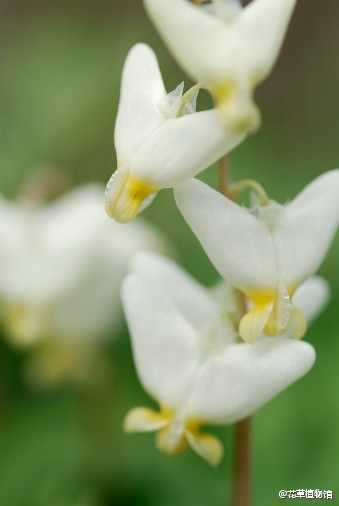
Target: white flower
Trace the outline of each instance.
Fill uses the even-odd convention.
[[[180,210],[211,260],[219,272],[230,284],[246,294],[253,307],[241,320],[239,331],[242,339],[251,344],[263,330],[270,335],[278,335],[288,331],[295,337],[302,337],[306,329],[306,323],[302,313],[292,304],[292,298],[298,286],[313,274],[318,268],[328,249],[339,223],[339,170],[333,170],[319,177],[308,186],[291,202],[283,206],[276,203],[257,208],[253,212],[240,206],[195,179],[176,190],[176,200]]]
[[[27,346],[48,338],[85,341],[95,339],[107,333],[108,328],[116,327],[121,315],[119,300],[120,283],[126,272],[128,262],[132,255],[141,249],[162,249],[164,243],[152,228],[141,222],[136,222],[126,227],[113,222],[105,215],[102,199],[102,186],[92,184],[75,190],[51,204],[34,209],[28,209],[15,203],[0,199],[0,299],[2,304],[1,313],[7,335],[19,346]]]
[[[205,9],[194,5],[186,0],[143,0],[149,14],[169,48],[178,62],[193,80],[201,82],[203,86],[209,88],[219,109],[223,123],[234,130],[253,130],[258,126],[260,118],[259,112],[253,101],[252,96],[254,87],[264,80],[270,72],[277,58],[296,0],[254,0],[242,10],[240,0],[213,0],[211,8]]]
[[[138,44],[131,49],[126,61],[123,72],[120,103],[115,128],[115,144],[117,155],[117,170],[111,178],[107,186],[105,200],[108,214],[117,221],[124,223],[133,219],[140,209],[141,204],[160,189],[173,187],[191,178],[214,162],[221,156],[232,149],[243,140],[244,134],[229,134],[220,127],[214,110],[194,113],[195,94],[183,111],[183,115],[179,117],[182,106],[182,85],[167,96],[156,58],[152,50],[144,44]]]
[[[137,371],[143,387],[160,405],[159,413],[147,408],[138,407],[129,412],[125,420],[125,431],[158,431],[157,442],[160,449],[170,454],[180,453],[189,446],[213,465],[217,465],[222,457],[223,449],[221,442],[214,436],[201,431],[201,424],[231,424],[248,416],[310,369],[315,359],[314,349],[309,344],[284,337],[272,340],[263,336],[257,344],[251,345],[236,341],[236,334],[225,312],[230,309],[228,290],[222,304],[214,289],[209,290],[201,286],[177,266],[169,261],[150,254],[138,255],[134,263],[134,272],[125,279],[122,290],[122,300],[132,338],[133,352]],[[319,310],[324,300],[324,285],[320,280],[312,284],[311,291],[320,295],[318,307],[312,306],[312,316]],[[307,306],[308,287],[301,289],[300,302]]]

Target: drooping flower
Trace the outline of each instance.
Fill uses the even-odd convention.
[[[260,114],[252,98],[254,88],[268,76],[277,58],[296,0],[255,0],[242,9],[240,0],[213,0],[208,9],[194,5],[186,0],[143,0],[146,8],[155,25],[177,61],[193,80],[198,81],[205,87],[210,89],[224,125],[236,131],[248,131],[256,129],[260,121]]]
[[[225,324],[227,328],[225,335],[231,336],[231,340],[238,335],[235,328],[231,330],[230,321],[234,321],[238,310],[232,287],[221,278],[213,287],[205,287],[197,281],[175,262],[169,258],[151,251],[145,251],[135,254],[130,263],[130,271],[165,289],[168,295],[183,315],[195,328],[199,329],[210,321],[217,319]],[[305,315],[307,322],[313,322],[328,302],[330,297],[330,288],[328,282],[320,276],[312,276],[303,283],[296,291],[294,297],[294,305]]]
[[[175,91],[167,95],[155,55],[146,44],[138,44],[131,49],[126,61],[123,72],[120,100],[114,135],[117,155],[117,168],[107,186],[105,198],[107,213],[118,222],[124,223],[132,220],[145,202],[149,201],[158,190],[173,187],[193,177],[214,162],[221,156],[232,149],[243,140],[244,135],[225,132],[220,126],[214,110],[195,112],[194,102],[196,98],[194,94],[192,100],[185,104],[182,99],[183,85],[179,85]]]
[[[269,335],[279,335],[287,331],[297,338],[302,337],[306,329],[306,323],[303,314],[294,306],[292,299],[297,287],[313,274],[318,268],[325,256],[339,223],[339,170],[333,170],[319,177],[309,185],[291,202],[286,205],[281,205],[276,202],[250,210],[243,208],[197,180],[192,180],[176,190],[176,202],[185,219],[201,243],[205,251],[220,274],[232,285],[244,293],[252,304],[250,311],[242,318],[239,328],[240,335],[245,342],[252,343],[262,331]]]
[[[157,445],[163,451],[170,454],[181,453],[189,446],[212,465],[217,465],[222,458],[223,444],[214,436],[201,430],[203,424],[230,424],[245,418],[307,372],[314,362],[315,354],[313,347],[307,343],[283,337],[273,340],[263,336],[257,344],[251,345],[236,341],[237,334],[227,314],[231,307],[225,283],[217,291],[204,288],[172,262],[150,254],[141,254],[134,261],[134,272],[125,279],[122,290],[122,300],[131,336],[135,363],[139,378],[144,388],[160,406],[160,411],[142,407],[132,409],[126,416],[124,429],[128,432],[142,432],[157,431]],[[311,292],[318,294],[318,306],[311,309],[312,317],[319,310],[326,297],[326,285],[319,280],[312,283]],[[307,306],[309,288],[305,286],[300,289],[300,303]],[[220,289],[226,296],[220,299]]]
[[[99,185],[89,184],[74,190],[50,204],[32,209],[0,198],[0,285],[1,317],[6,335],[16,346],[24,348],[40,345],[43,355],[57,358],[56,348],[60,347],[60,363],[66,364],[67,349],[74,356],[74,349],[78,347],[79,355],[84,348],[84,356],[90,355],[86,350],[103,337],[112,335],[112,330],[117,330],[121,321],[121,313],[119,295],[121,282],[126,272],[130,257],[142,249],[164,250],[166,243],[152,227],[139,220],[125,227],[110,220],[105,214],[102,199],[103,188]]]

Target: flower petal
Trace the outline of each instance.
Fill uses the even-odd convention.
[[[209,85],[213,83],[229,83],[241,76],[247,76],[249,82],[256,84],[269,73],[278,55],[296,0],[255,0],[237,14],[236,9],[225,8],[225,18],[214,16],[184,0],[144,0],[147,11],[177,61],[194,80],[205,82]]]
[[[160,413],[154,411],[150,409],[142,407],[137,407],[128,412],[125,418],[124,423],[124,431],[128,433],[133,432],[151,432],[156,431],[168,425],[169,420]]]
[[[215,8],[215,13],[225,21],[228,22],[232,21],[242,10],[241,0],[214,0],[212,3]]]
[[[270,72],[276,60],[284,39],[289,21],[297,0],[255,0],[250,3],[242,12],[236,21],[239,35],[239,51],[241,54],[243,64],[252,75],[256,83],[264,79]]]
[[[184,0],[144,0],[144,4],[149,15],[175,58],[192,79],[196,81],[208,82],[212,79],[219,78],[225,78],[225,72],[234,66],[234,56],[231,61],[229,56],[235,47],[233,31],[228,30],[221,18],[215,17]]]
[[[199,431],[198,430],[194,431],[187,430],[185,434],[186,437],[190,446],[197,454],[208,462],[213,466],[217,466],[220,462],[223,457],[224,453],[224,449],[222,444],[220,440],[216,437],[210,434]]]
[[[142,276],[145,280],[156,283],[162,286],[177,308],[194,327],[198,328],[205,324],[218,313],[218,305],[209,290],[202,286],[176,263],[165,257],[149,252],[142,252],[135,256],[132,263],[132,267],[133,271]]]
[[[284,337],[273,339],[263,338],[254,345],[240,344],[229,345],[222,354],[213,357],[205,362],[197,378],[190,397],[187,401],[186,410],[190,417],[206,423],[211,422],[219,424],[236,422],[248,416],[288,386],[301,377],[311,368],[315,359],[315,351],[311,345],[305,342],[292,340]]]
[[[120,100],[114,135],[116,149],[119,167],[126,164],[129,160],[131,156],[140,146],[152,131],[156,129],[166,119],[157,105],[160,100],[166,96],[166,92],[161,75],[156,57],[151,48],[145,44],[136,44],[130,51],[127,57],[123,70]]]
[[[283,274],[286,287],[292,285],[297,286],[314,273],[318,268],[323,259],[338,228],[339,220],[339,169],[324,173],[310,184],[289,204],[285,208],[274,233],[274,238],[280,269]]]
[[[144,181],[149,185],[157,189],[173,187],[186,181],[205,169],[219,158],[233,149],[245,138],[245,134],[227,132],[219,123],[216,111],[210,110],[187,115],[174,119],[169,119],[150,136],[145,141],[130,161],[131,176],[137,180]]]
[[[297,308],[293,307],[289,321],[287,327],[287,334],[289,334],[293,337],[297,339],[301,339],[305,335],[307,328],[307,324],[306,319],[303,313]]]
[[[91,341],[110,336],[118,331],[122,321],[122,314],[120,302],[120,285],[127,272],[129,261],[139,250],[146,250],[165,251],[166,243],[153,227],[139,219],[127,225],[121,225],[111,220],[103,213],[100,205],[101,217],[98,226],[102,227],[101,233],[97,238],[95,251],[91,258],[90,267],[86,274],[77,284],[54,303],[53,308],[53,327],[59,339],[69,339],[83,341]]]
[[[329,301],[330,295],[330,288],[328,282],[324,279],[318,276],[310,278],[298,288],[293,298],[293,303],[305,316],[308,322],[312,322],[319,314]]]
[[[48,304],[50,300],[54,299],[77,284],[79,280],[87,269],[92,254],[95,247],[96,239],[102,233],[101,225],[103,221],[103,209],[102,200],[103,188],[99,185],[88,184],[72,191],[50,204],[34,210],[9,204],[11,211],[11,227],[1,227],[0,238],[0,261],[2,268],[0,272],[0,291],[7,300],[23,303],[35,301],[36,304]]]
[[[125,279],[122,288],[122,300],[131,334],[134,358],[140,380],[146,391],[163,405],[173,408],[178,407],[187,393],[199,362],[200,352],[197,335],[193,328],[183,317],[166,294],[166,293],[138,275],[132,274]]]
[[[169,117],[175,118],[178,112],[181,105],[182,98],[184,87],[184,82],[181,82],[175,89],[160,100],[157,104],[158,107],[166,118],[171,118]]]
[[[268,228],[253,216],[249,212],[198,180],[193,180],[175,189],[175,199],[180,210],[190,227],[197,237],[208,256],[221,275],[232,285],[246,292],[259,287],[264,291],[275,287],[277,283],[277,275],[273,245]]]
[[[141,210],[146,208],[153,200],[156,194],[157,189],[149,185],[149,183],[131,177],[129,169],[124,167],[116,170],[108,182],[105,193],[105,205],[107,214],[118,222],[124,224],[132,221]]]
[[[247,313],[242,318],[239,325],[239,332],[240,336],[245,342],[249,344],[253,344],[258,336],[260,335],[269,319],[271,313],[273,308],[273,302],[263,305],[255,305],[254,308]]]

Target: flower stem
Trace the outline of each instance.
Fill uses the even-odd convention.
[[[250,503],[250,427],[250,418],[246,418],[236,424],[235,429],[234,467],[233,474],[233,485],[231,506],[248,506]]]
[[[263,206],[267,205],[273,201],[268,197],[268,196],[266,192],[262,186],[260,184],[253,180],[247,179],[239,181],[234,185],[234,191],[235,189],[236,193],[240,193],[240,192],[248,189],[253,191],[257,196],[259,200],[260,205]]]
[[[250,418],[238,422],[235,426],[234,468],[233,476],[232,506],[249,506],[250,502]],[[219,192],[230,199],[235,200],[236,194],[235,190],[237,186],[231,184],[230,170],[228,162],[227,156],[223,156],[218,163],[218,188]],[[234,295],[238,313],[239,321],[246,312],[247,308],[246,299],[243,293],[234,288]]]
[[[224,156],[219,160],[218,165],[218,191],[223,194],[223,195],[228,196],[228,194],[230,183],[229,184],[230,172],[229,167],[228,160],[227,156]]]
[[[188,90],[186,92],[182,97],[181,102],[181,104],[177,114],[177,117],[181,117],[186,104],[190,102],[196,92],[197,92],[205,86],[203,84],[199,82]]]
[[[236,199],[238,191],[237,185],[232,184],[230,178],[230,170],[227,156],[223,156],[218,163],[218,191],[229,199],[234,201]]]

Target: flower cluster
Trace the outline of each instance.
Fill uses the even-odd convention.
[[[147,11],[176,60],[196,84],[184,94],[184,83],[167,95],[154,52],[144,44],[135,45],[128,55],[123,72],[120,103],[115,128],[117,167],[107,186],[105,197],[107,213],[118,222],[125,223],[132,220],[162,188],[174,188],[177,206],[224,281],[215,289],[205,289],[171,262],[153,255],[138,255],[123,286],[122,300],[131,334],[136,368],[144,388],[160,405],[160,412],[138,407],[127,414],[125,431],[158,431],[158,447],[170,454],[181,453],[188,445],[214,466],[221,460],[222,444],[213,436],[201,431],[202,423],[227,424],[244,419],[275,395],[306,373],[313,364],[315,353],[312,346],[299,340],[306,332],[307,324],[326,302],[329,290],[325,281],[313,276],[326,254],[339,223],[339,169],[322,174],[288,204],[282,205],[270,198],[257,182],[248,179],[231,185],[235,198],[243,189],[251,188],[257,196],[252,207],[244,207],[223,194],[192,178],[237,146],[260,126],[260,113],[253,99],[253,91],[269,74],[278,56],[296,0],[254,0],[243,9],[239,0],[213,0],[209,2],[181,0],[143,0]],[[214,109],[196,112],[199,89],[209,90],[214,102]],[[241,311],[235,294],[242,299]]]
[[[152,228],[139,220],[125,227],[111,221],[103,212],[102,198],[103,188],[95,184],[87,184],[70,192],[51,203],[32,207],[26,203],[10,202],[4,198],[0,198],[0,265],[0,284],[1,320],[7,337],[16,348],[33,350],[33,357],[29,364],[30,375],[39,382],[52,383],[67,379],[85,379],[98,342],[119,326],[120,318],[119,292],[121,282],[127,270],[127,264],[132,255],[141,249],[166,251],[165,242]]]
[[[136,257],[132,272],[123,282],[122,299],[132,338],[134,356],[137,370],[144,388],[160,404],[160,413],[146,408],[136,408],[129,412],[125,421],[125,431],[158,431],[157,446],[167,453],[177,454],[189,446],[213,465],[217,465],[222,457],[223,449],[221,442],[213,436],[200,430],[202,424],[230,424],[245,418],[282,390],[306,373],[311,367],[315,358],[314,348],[307,343],[290,339],[288,334],[274,341],[262,335],[255,346],[238,342],[236,333],[232,323],[233,306],[228,286],[224,283],[210,290],[203,287],[173,263],[163,258],[144,253]],[[321,278],[313,278],[304,284],[296,294],[296,306],[305,312],[309,320],[316,315],[325,302],[328,295],[328,287]],[[309,302],[316,300],[315,305]]]

